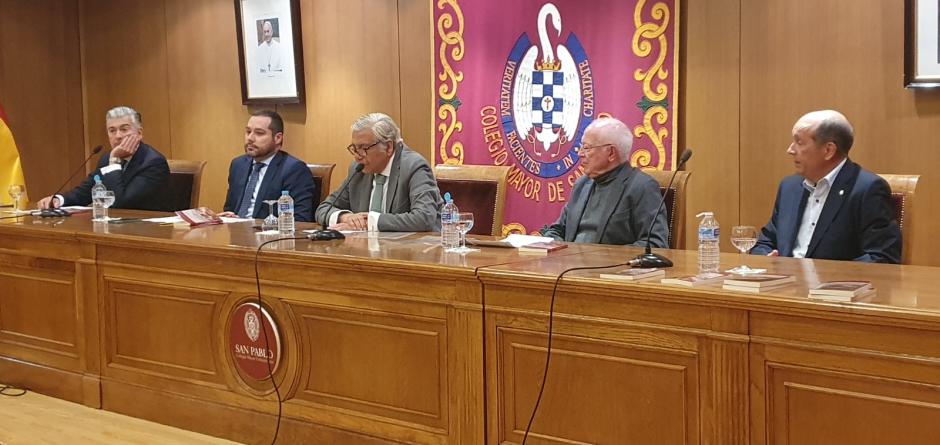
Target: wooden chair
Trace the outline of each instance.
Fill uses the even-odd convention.
[[[684,248],[685,238],[686,186],[691,173],[688,171],[681,171],[677,172],[672,187],[667,190],[666,188],[674,171],[645,170],[644,172],[653,177],[660,185],[661,193],[665,195],[665,205],[666,213],[669,229],[669,247],[672,249],[680,249]]]
[[[460,165],[437,165],[435,169],[435,174],[441,194],[449,192],[453,198],[460,211],[474,213],[474,225],[469,233],[473,234],[502,236],[503,217],[507,188],[507,181],[510,167],[506,166]]]
[[[207,161],[172,160],[168,160],[170,175],[167,194],[168,204],[173,211],[190,209],[198,206],[199,200],[201,180],[201,176]]]
[[[912,250],[914,245],[912,237],[913,233],[912,229],[914,196],[916,187],[919,179],[919,175],[880,174],[878,175],[886,180],[891,188],[892,195],[892,199],[895,209],[895,216],[899,225],[902,237],[902,264],[911,264],[912,254]]]
[[[331,179],[333,170],[336,164],[307,164],[307,166],[313,175],[315,183],[319,192],[318,202],[314,204],[314,209],[328,197],[330,193]]]

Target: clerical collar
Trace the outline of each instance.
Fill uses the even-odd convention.
[[[600,185],[604,185],[610,182],[619,175],[620,171],[625,167],[622,163],[613,169],[593,179],[595,183]]]

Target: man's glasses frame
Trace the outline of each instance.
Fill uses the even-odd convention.
[[[377,145],[384,143],[386,141],[378,141],[366,147],[358,147],[352,144],[346,147],[350,154],[355,155],[361,156],[365,156],[366,152]]]
[[[591,151],[595,149],[607,147],[611,147],[615,144],[609,143],[605,143],[607,144],[602,144],[591,146],[582,146],[577,148],[577,153],[580,154],[586,154]]]

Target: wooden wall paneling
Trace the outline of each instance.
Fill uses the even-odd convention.
[[[911,91],[903,89],[903,9],[900,5],[873,0],[865,0],[848,9],[839,1],[776,0],[764,2],[742,2],[741,115],[741,221],[762,226],[770,216],[777,185],[782,178],[794,172],[791,159],[785,152],[789,143],[792,126],[799,116],[811,110],[833,108],[845,113],[855,128],[856,139],[849,156],[867,169],[881,173],[921,174],[917,196],[918,205],[914,217],[914,236],[920,240],[913,260],[915,264],[940,265],[940,257],[930,254],[940,248],[940,239],[930,236],[937,226],[938,210],[932,204],[940,187],[931,177],[929,167],[940,162],[937,140],[940,135],[940,97],[935,91]]]
[[[703,211],[713,211],[720,225],[730,234],[730,228],[739,222],[739,158],[740,79],[739,75],[741,27],[740,18],[741,0],[691,0],[683,3],[682,36],[680,79],[682,110],[680,125],[680,145],[694,149],[695,154],[685,168],[693,172],[689,183],[686,213],[686,245],[678,248],[696,249],[697,244],[698,219],[694,216]],[[721,247],[725,251],[734,251],[726,234]]]
[[[164,0],[132,0],[121,2],[119,8],[114,2],[105,0],[80,0],[82,56],[82,76],[85,94],[84,114],[86,145],[93,147],[102,143],[109,150],[105,119],[105,113],[114,106],[125,105],[135,109],[142,114],[145,141],[169,158],[173,156],[170,135],[171,112],[168,101],[169,89],[167,74],[167,53],[181,51],[178,47],[168,52]]]
[[[169,116],[168,128],[173,158],[208,161],[203,173],[200,204],[221,211],[225,200],[230,160],[244,153],[244,130],[249,114],[241,102],[239,70],[234,6],[232,1],[216,0],[195,2],[183,0],[166,0],[167,87]],[[287,131],[288,150],[296,154],[290,143],[295,133]]]
[[[84,157],[81,76],[77,1],[39,2],[27,2],[12,0],[0,0],[0,67],[0,100],[8,116],[21,158],[30,199],[34,201],[53,192],[70,173],[79,166]]]
[[[403,136],[411,148],[422,154],[432,163],[434,158],[434,133],[432,120],[433,106],[433,60],[432,53],[433,39],[431,11],[432,2],[421,0],[399,0],[398,5],[400,73],[401,103],[401,124]]]

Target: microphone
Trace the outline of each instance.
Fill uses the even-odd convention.
[[[315,231],[306,236],[312,241],[324,241],[340,239],[344,239],[346,237],[342,233],[334,229],[323,228],[325,229]],[[349,176],[345,181],[335,196],[338,197],[345,191],[354,176],[360,174],[364,168],[364,164],[357,164],[354,171],[354,174]],[[331,211],[335,208],[333,202],[328,202],[330,208],[327,212],[327,217]]]
[[[652,253],[650,242],[652,230],[657,220],[657,216],[664,206],[667,194],[671,187],[677,173],[684,164],[688,161],[692,154],[692,150],[687,148],[682,154],[670,180],[666,188],[666,193],[663,194],[660,205],[653,217],[646,239],[646,247],[644,252],[628,262],[631,267],[658,268],[673,267],[673,261],[661,255]]]
[[[47,217],[70,216],[70,213],[66,211],[54,208],[54,204],[55,196],[59,194],[66,185],[74,178],[77,173],[83,169],[89,160],[103,149],[103,145],[99,145],[94,147],[91,152],[85,159],[77,169],[73,171],[66,181],[62,183],[58,189],[52,194],[52,201],[51,201],[53,208],[49,209],[43,209],[40,213],[40,217]],[[63,201],[60,205],[65,205]]]

